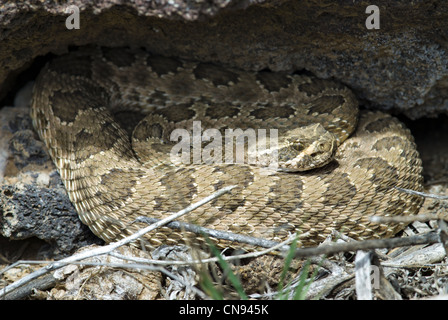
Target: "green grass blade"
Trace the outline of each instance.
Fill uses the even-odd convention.
[[[221,254],[214,244],[211,242],[209,238],[205,236],[207,243],[209,246],[212,252],[212,254],[218,258],[218,261],[221,267],[227,275],[230,282],[235,289],[242,300],[247,300],[248,298],[244,290],[240,281],[236,275],[234,274],[229,265],[223,258]]]
[[[298,235],[297,235],[292,242],[289,249],[286,258],[285,256],[285,261],[284,265],[280,278],[279,284],[277,290],[278,288],[279,295],[276,297],[279,299],[284,299],[285,297],[284,293],[282,293],[285,286],[284,283],[288,272],[294,257],[294,254],[296,250],[297,246],[298,239]]]
[[[307,260],[302,268],[302,269],[301,273],[299,277],[299,281],[294,293],[293,299],[296,300],[304,300],[306,296],[306,292],[308,287],[305,286],[309,269],[309,268],[311,264],[309,260]]]
[[[201,273],[200,280],[201,278],[200,285],[201,287],[207,295],[211,297],[214,300],[223,300],[223,294],[217,289],[210,276],[207,272],[203,271]]]

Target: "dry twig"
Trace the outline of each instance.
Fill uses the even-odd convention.
[[[8,294],[27,283],[37,278],[71,263],[99,255],[106,254],[121,246],[128,244],[136,240],[145,234],[186,214],[205,204],[206,203],[231,191],[236,186],[228,186],[217,191],[213,194],[164,219],[162,219],[158,222],[140,230],[132,235],[121,240],[102,247],[80,253],[52,263],[32,273],[0,290],[0,298],[4,298]]]
[[[133,242],[145,234],[163,225],[174,228],[187,230],[200,234],[205,234],[214,238],[249,244],[255,246],[269,248],[264,250],[236,256],[226,257],[226,260],[256,257],[276,250],[283,251],[289,249],[288,243],[291,239],[281,243],[264,239],[214,230],[187,223],[175,221],[179,217],[216,198],[230,191],[234,186],[219,190],[208,197],[162,220],[142,217],[137,220],[153,223],[134,234],[119,241],[96,249],[83,252],[50,264],[12,284],[0,291],[0,299],[8,294],[27,283],[41,276],[71,263],[78,263],[82,260],[91,257],[104,254],[109,254],[124,259],[146,264],[145,268],[149,268],[148,264],[158,265],[193,264],[215,262],[217,258],[185,261],[169,261],[151,260],[126,257],[112,251],[121,246]],[[346,243],[335,243],[322,245],[318,247],[296,249],[294,258],[310,258],[324,255],[328,257],[335,254],[349,251],[368,250],[425,244],[431,244],[440,242],[440,234],[431,231],[430,233],[402,238],[383,239],[359,241],[353,241]],[[425,221],[441,218],[434,215],[419,215],[408,217],[373,217],[374,222],[402,222]],[[402,191],[442,199],[448,198],[439,196],[425,194],[409,190],[398,188]],[[155,270],[164,272],[161,267],[151,266]],[[134,266],[142,268],[141,264]],[[307,236],[301,233],[300,237]]]

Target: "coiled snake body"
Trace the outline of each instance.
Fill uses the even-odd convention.
[[[86,48],[57,58],[47,65],[38,77],[34,88],[31,114],[35,128],[47,146],[73,203],[81,219],[94,233],[108,242],[117,240],[147,225],[134,221],[139,216],[161,218],[179,210],[227,185],[238,185],[231,192],[197,209],[181,220],[211,228],[279,241],[298,231],[302,245],[318,244],[335,229],[358,239],[389,236],[404,226],[372,224],[368,218],[373,215],[405,215],[417,213],[422,201],[420,197],[398,191],[395,187],[422,190],[421,163],[410,133],[397,119],[380,112],[358,112],[356,99],[346,87],[330,81],[302,75],[291,75],[267,72],[244,72],[202,63],[193,63],[126,49]],[[318,123],[335,138],[337,149],[319,168],[297,172],[280,171],[250,164],[173,164],[167,152],[173,146],[168,137],[174,128],[191,129],[193,120],[201,120],[202,128],[278,129],[281,152],[286,158],[296,151],[309,163],[320,154],[309,148],[314,142],[304,137],[298,128]],[[164,227],[146,237],[148,245],[172,244],[197,239],[197,235]],[[131,134],[123,120],[130,120],[137,112],[146,114]],[[226,241],[215,240],[221,246],[229,245]],[[122,115],[128,109],[129,115]]]

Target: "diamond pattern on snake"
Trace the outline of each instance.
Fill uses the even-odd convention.
[[[381,112],[359,111],[355,95],[343,84],[306,75],[268,72],[248,72],[205,63],[186,61],[154,55],[141,50],[90,47],[80,49],[54,59],[43,68],[34,87],[31,113],[34,127],[46,145],[81,220],[98,236],[108,242],[116,241],[148,225],[134,220],[141,215],[161,219],[227,186],[236,185],[235,189],[186,215],[179,220],[210,228],[278,241],[284,240],[292,233],[298,233],[301,245],[307,246],[321,243],[334,229],[357,239],[388,237],[402,229],[403,225],[372,224],[369,216],[416,215],[422,202],[421,197],[397,191],[397,187],[422,191],[422,167],[414,141],[408,129],[394,117]],[[170,151],[173,146],[170,136],[174,129],[191,130],[193,121],[201,121],[202,130],[216,129],[222,132],[229,128],[278,129],[279,169],[274,170],[255,164],[202,163],[184,164],[170,162]],[[148,247],[204,241],[194,233],[163,227],[147,235],[144,240]],[[240,247],[236,243],[214,239],[219,247]]]

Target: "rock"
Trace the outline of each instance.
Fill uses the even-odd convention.
[[[44,146],[32,129],[31,120],[29,116],[29,109],[25,107],[16,107],[0,109],[0,235],[11,240],[18,240],[36,237],[52,245],[52,256],[64,256],[85,245],[95,243],[99,244],[103,242],[94,236],[87,226],[83,225],[79,219],[75,209],[69,200],[61,180]]]
[[[33,78],[52,55],[65,53],[72,47],[88,45],[143,47],[156,54],[208,62],[250,70],[297,71],[311,72],[321,78],[333,78],[351,87],[365,107],[397,112],[414,119],[448,112],[447,92],[448,88],[448,41],[448,2],[441,0],[428,1],[378,0],[374,2],[380,11],[380,29],[367,29],[365,23],[370,14],[366,12],[367,2],[346,0],[319,0],[309,1],[283,0],[174,0],[148,1],[100,0],[96,1],[74,0],[69,2],[80,9],[80,29],[66,29],[66,20],[69,16],[66,1],[50,1],[32,0],[16,1],[0,0],[0,99],[11,103],[17,89]],[[53,257],[66,255],[87,244],[101,243],[79,219],[66,193],[46,150],[33,131],[28,113],[29,92],[16,102],[16,108],[4,108],[0,110],[0,234],[12,240],[37,237],[52,245]],[[119,269],[102,269],[99,280],[90,276],[98,271],[93,267],[76,267],[61,287],[55,289],[45,298],[61,299],[74,298],[86,279],[88,288],[94,288],[84,298],[161,298],[156,290],[141,290],[148,279],[129,277]],[[448,118],[415,126],[419,132],[416,140],[423,158],[427,180],[446,180],[447,173],[445,144],[447,132]],[[431,202],[422,209],[429,212],[447,210],[443,204]],[[150,285],[158,285],[159,275],[154,275]],[[184,292],[172,283],[174,294]],[[446,187],[434,190],[446,195]],[[254,266],[247,268],[247,275],[251,275]]]
[[[445,91],[447,87],[447,28],[448,3],[442,0],[428,1],[379,0],[374,3],[380,10],[380,29],[366,29],[366,20],[371,13],[366,14],[367,2],[318,0],[305,2],[292,0],[260,1],[234,0],[194,1],[179,0],[167,1],[140,1],[104,0],[98,1],[76,0],[69,2],[80,9],[80,29],[66,29],[65,24],[70,13],[66,13],[66,2],[29,0],[17,2],[0,1],[0,97],[5,96],[24,75],[20,73],[34,63],[27,76],[32,78],[45,61],[36,58],[50,53],[61,54],[71,46],[94,44],[108,46],[139,46],[158,54],[217,63],[245,69],[259,70],[267,68],[273,70],[306,70],[324,78],[332,77],[350,86],[367,107],[398,111],[414,118],[437,114],[448,110]]]

